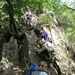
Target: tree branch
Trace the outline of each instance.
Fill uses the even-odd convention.
[[[75,10],[75,8],[73,8],[69,6],[68,6],[62,2],[60,1],[67,9]]]

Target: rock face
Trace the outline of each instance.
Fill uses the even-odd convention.
[[[4,72],[4,75],[5,75],[13,68],[11,67],[17,64],[19,60],[18,59],[18,47],[17,40],[12,37],[11,38],[9,42],[10,43],[5,43],[3,44],[2,55],[2,59],[0,65],[1,63],[0,72]]]
[[[18,46],[17,41],[17,40],[12,37],[11,38],[9,42],[10,43],[6,43],[3,45],[2,54],[1,66],[3,66],[0,71],[1,71],[0,75],[25,75],[27,74],[27,70],[29,66],[30,63],[35,63],[33,62],[37,63],[41,60],[40,59],[35,52],[34,53],[36,47],[35,42],[37,38],[35,34],[33,28],[32,30],[28,30],[27,29],[26,34],[23,40],[19,41],[21,42]],[[52,22],[50,22],[47,27],[45,23],[44,26],[46,26],[47,29],[50,33],[52,37],[52,42],[54,45],[56,49],[56,59],[57,57],[58,61],[56,61],[58,65],[59,66],[62,73],[62,75],[75,75],[75,60],[74,55],[75,57],[75,51],[64,36],[63,37],[64,29],[63,31],[62,27],[54,25],[56,24]],[[57,75],[57,71],[56,70],[51,63],[50,66],[48,69],[48,71],[49,75]],[[15,65],[19,65],[16,67],[15,69]],[[19,63],[21,64],[18,64]]]
[[[22,24],[23,24],[27,27],[25,28],[29,27],[28,28],[36,26],[37,22],[37,18],[39,18],[34,14],[33,13],[31,17],[28,13],[27,11],[25,14],[24,12],[24,15],[22,17]]]
[[[68,45],[70,48],[70,46],[67,39],[65,39],[67,38],[63,36],[64,30],[63,31],[62,27],[58,26],[58,27],[54,24],[56,23],[50,22],[49,26],[51,26],[47,28],[50,33],[51,34],[53,43],[56,49],[56,58],[58,59],[57,63],[60,68],[60,69],[62,73],[62,75],[74,75],[75,73],[74,68],[75,70],[75,62],[72,56],[74,56],[70,54],[73,54],[71,53],[71,48],[68,49]],[[40,60],[40,59],[36,54],[34,51],[35,49],[35,44],[36,36],[33,30],[31,30],[27,32],[26,37],[27,35],[28,45],[29,50],[28,53],[28,58],[29,58],[27,62],[28,62],[27,66],[28,65],[30,64],[28,63],[32,63],[36,62],[37,64]],[[50,66],[48,70],[49,75],[57,75],[57,71],[55,69],[52,65],[51,63]],[[74,52],[74,49],[72,49],[73,53]]]

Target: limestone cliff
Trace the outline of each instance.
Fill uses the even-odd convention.
[[[2,52],[2,57],[0,69],[0,75],[26,75],[27,73],[27,71],[29,64],[34,62],[38,63],[40,60],[40,59],[36,54],[34,51],[35,51],[35,46],[36,48],[35,42],[37,38],[35,34],[33,29],[31,30],[26,30],[26,34],[24,38],[18,42],[17,39],[11,37],[10,41],[7,43],[3,45]],[[44,24],[45,26],[47,25],[48,27],[47,28],[50,33],[51,34],[53,43],[56,49],[56,59],[57,57],[58,61],[56,61],[58,65],[59,66],[62,73],[62,75],[75,75],[75,59],[74,61],[75,57],[74,59],[75,55],[75,50],[73,49],[74,45],[73,48],[68,41],[64,35],[63,37],[64,32],[64,29],[62,28],[62,24],[60,28],[60,26],[55,24],[54,22],[50,22],[49,24]],[[50,66],[48,69],[48,71],[49,75],[57,75],[57,71],[55,69],[52,65],[51,63]]]

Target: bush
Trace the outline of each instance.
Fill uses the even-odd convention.
[[[38,23],[48,23],[51,19],[51,17],[47,14],[40,14],[38,19]]]

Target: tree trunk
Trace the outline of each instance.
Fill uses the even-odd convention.
[[[15,33],[18,34],[18,32],[15,22],[14,18],[14,14],[13,10],[14,12],[13,6],[10,0],[6,0],[8,4],[9,9],[8,10],[9,15],[10,19],[10,28],[13,29],[14,28]],[[13,31],[13,30],[12,29],[12,31]]]

